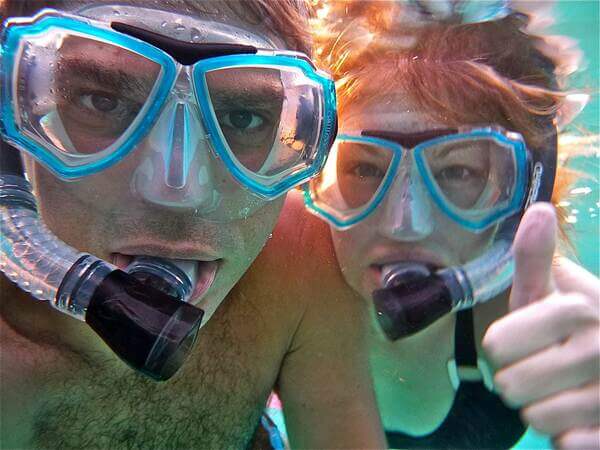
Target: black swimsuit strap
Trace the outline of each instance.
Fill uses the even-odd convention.
[[[470,308],[456,312],[455,339],[455,360],[457,367],[464,366],[470,366],[477,367],[477,349],[474,334],[474,329],[473,312],[471,308]]]
[[[416,438],[400,432],[385,431],[388,443],[392,448],[417,449],[508,449],[517,442],[525,430],[517,410],[513,410],[505,406],[497,395],[487,390],[482,381],[468,381],[462,379],[450,411],[445,419],[437,429],[428,435]],[[457,367],[477,367],[477,353],[473,322],[473,313],[470,308],[456,313],[455,338],[455,360]]]

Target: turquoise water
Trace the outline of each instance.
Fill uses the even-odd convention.
[[[569,129],[583,128],[593,134],[600,134],[600,103],[598,93],[600,85],[598,75],[600,71],[600,38],[600,3],[596,0],[561,0],[557,3],[556,12],[557,23],[553,27],[553,31],[576,39],[585,54],[585,69],[576,74],[573,78],[576,87],[590,88],[592,95],[591,101]],[[599,275],[599,223],[600,196],[598,186],[599,174],[598,141],[592,156],[575,158],[569,166],[588,174],[592,179],[583,179],[577,183],[569,200],[570,216],[572,230],[570,234],[574,242],[580,262],[594,274]]]
[[[572,37],[577,40],[585,55],[585,68],[573,76],[574,87],[587,88],[592,92],[591,101],[582,113],[566,131],[576,132],[580,128],[592,134],[600,134],[600,103],[598,93],[599,56],[600,52],[599,38],[600,34],[600,3],[596,0],[560,0],[556,6],[556,23],[552,28],[555,33]],[[594,148],[590,148],[590,156],[574,158],[568,166],[586,174],[589,178],[582,179],[572,188],[570,197],[565,200],[570,213],[568,218],[571,228],[569,234],[574,244],[579,262],[594,274],[599,275],[599,231],[600,196],[598,183],[599,177],[598,141]],[[530,430],[515,447],[519,449],[551,449],[549,438]]]

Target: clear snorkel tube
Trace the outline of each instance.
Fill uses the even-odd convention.
[[[167,380],[178,370],[193,346],[204,312],[184,301],[191,291],[191,282],[185,270],[168,261],[152,258],[135,259],[125,272],[94,256],[79,252],[58,239],[48,230],[38,215],[36,202],[29,183],[23,176],[23,167],[17,151],[0,141],[2,145],[0,155],[0,270],[23,290],[40,300],[47,301],[56,309],[89,324],[117,355],[136,370],[156,380]]]

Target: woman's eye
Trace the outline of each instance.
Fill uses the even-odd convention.
[[[261,127],[265,120],[259,115],[246,110],[237,110],[226,113],[222,117],[222,124],[227,127],[240,131],[253,130]]]
[[[349,172],[353,175],[360,178],[382,178],[386,174],[380,168],[373,164],[365,163],[358,163],[351,167]]]
[[[455,182],[464,182],[469,181],[477,177],[477,172],[465,166],[456,165],[445,168],[441,170],[436,174],[436,178],[442,181]]]

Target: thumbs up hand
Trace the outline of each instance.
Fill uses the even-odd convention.
[[[552,205],[539,203],[530,207],[523,218],[514,241],[515,273],[509,301],[510,313],[492,324],[484,336],[483,347],[491,364],[497,370],[494,379],[496,389],[509,406],[521,408],[522,419],[538,431],[552,436],[555,448],[600,449],[600,281],[586,270],[565,258],[553,262],[557,225],[556,216]]]

